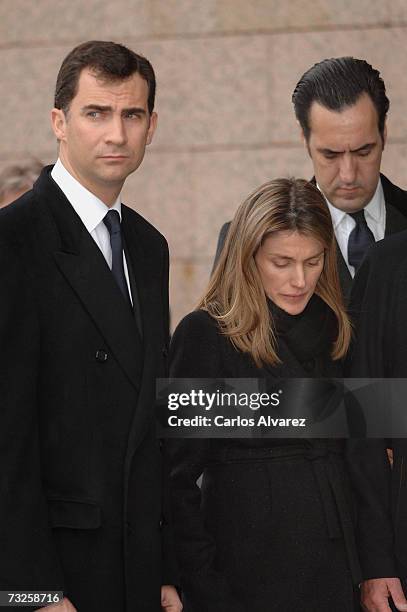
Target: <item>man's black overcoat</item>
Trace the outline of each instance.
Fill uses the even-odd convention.
[[[376,244],[369,252],[357,273],[352,291],[350,307],[355,322],[356,336],[348,367],[348,375],[357,378],[407,378],[407,232],[403,231]],[[359,537],[362,566],[365,578],[407,576],[407,439],[397,438],[392,440],[353,441],[352,468],[359,493]],[[387,446],[392,446],[394,460],[392,471],[387,460],[386,450]],[[387,397],[380,408],[390,420],[389,403],[391,398]]]
[[[49,173],[50,167],[44,169],[33,189],[0,213],[0,353],[1,364],[0,401],[0,590],[63,590],[80,612],[121,611],[157,612],[160,608],[160,584],[175,582],[170,554],[169,530],[163,505],[163,478],[160,445],[154,430],[155,378],[166,374],[168,326],[168,251],[164,237],[139,215],[123,205],[123,227],[135,313],[125,301],[98,247]]]

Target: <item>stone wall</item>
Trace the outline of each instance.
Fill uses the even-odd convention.
[[[290,101],[292,91],[299,77],[313,63],[326,57],[350,55],[366,59],[382,72],[390,96],[389,139],[384,155],[384,171],[396,183],[407,188],[407,65],[407,3],[403,0],[266,0],[119,0],[108,2],[101,0],[37,1],[35,5],[27,0],[2,0],[0,4],[0,98],[0,167],[33,153],[48,164],[55,159],[56,147],[49,122],[56,73],[63,58],[72,47],[87,39],[108,39],[122,42],[150,59],[157,72],[159,128],[142,166],[126,183],[123,199],[158,227],[168,238],[171,255],[171,300],[173,325],[193,307],[205,286],[212,263],[219,227],[231,217],[242,199],[259,184],[273,177],[291,175],[309,177],[313,171],[300,140]]]

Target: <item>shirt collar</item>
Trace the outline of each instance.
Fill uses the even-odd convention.
[[[120,193],[113,206],[109,207],[87,189],[76,179],[72,176],[64,166],[59,157],[51,172],[51,176],[61,189],[74,209],[81,219],[90,234],[104,218],[109,210],[117,210],[121,218],[121,210]]]
[[[371,200],[364,208],[365,212],[376,222],[380,222],[385,208],[384,195],[381,179],[379,178],[378,184],[374,194]],[[324,196],[330,211],[334,228],[335,230],[345,217],[346,217],[347,213],[337,208],[331,204],[324,194]],[[317,182],[317,187],[322,191]]]

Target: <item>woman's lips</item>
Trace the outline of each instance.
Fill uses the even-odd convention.
[[[282,294],[282,297],[288,299],[295,301],[298,300],[302,299],[308,294],[306,293],[300,293],[302,294],[290,295],[286,294]]]

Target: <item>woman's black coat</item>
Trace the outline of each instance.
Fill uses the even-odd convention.
[[[190,439],[169,441],[168,446],[172,459],[173,511],[182,576],[185,612],[267,612],[271,611],[342,612],[353,610],[354,595],[352,582],[359,579],[351,522],[351,505],[347,474],[343,460],[343,441],[269,439]],[[228,338],[221,334],[216,321],[205,311],[196,311],[185,317],[174,334],[170,353],[171,376],[181,378],[267,378],[271,383],[278,377],[341,376],[341,367],[329,357],[336,325],[331,313],[319,298],[313,297],[302,317],[290,317],[272,305],[273,313],[279,327],[278,350],[283,365],[258,369],[251,357],[236,350]],[[202,473],[202,488],[196,484]],[[285,456],[272,458],[280,453]]]

